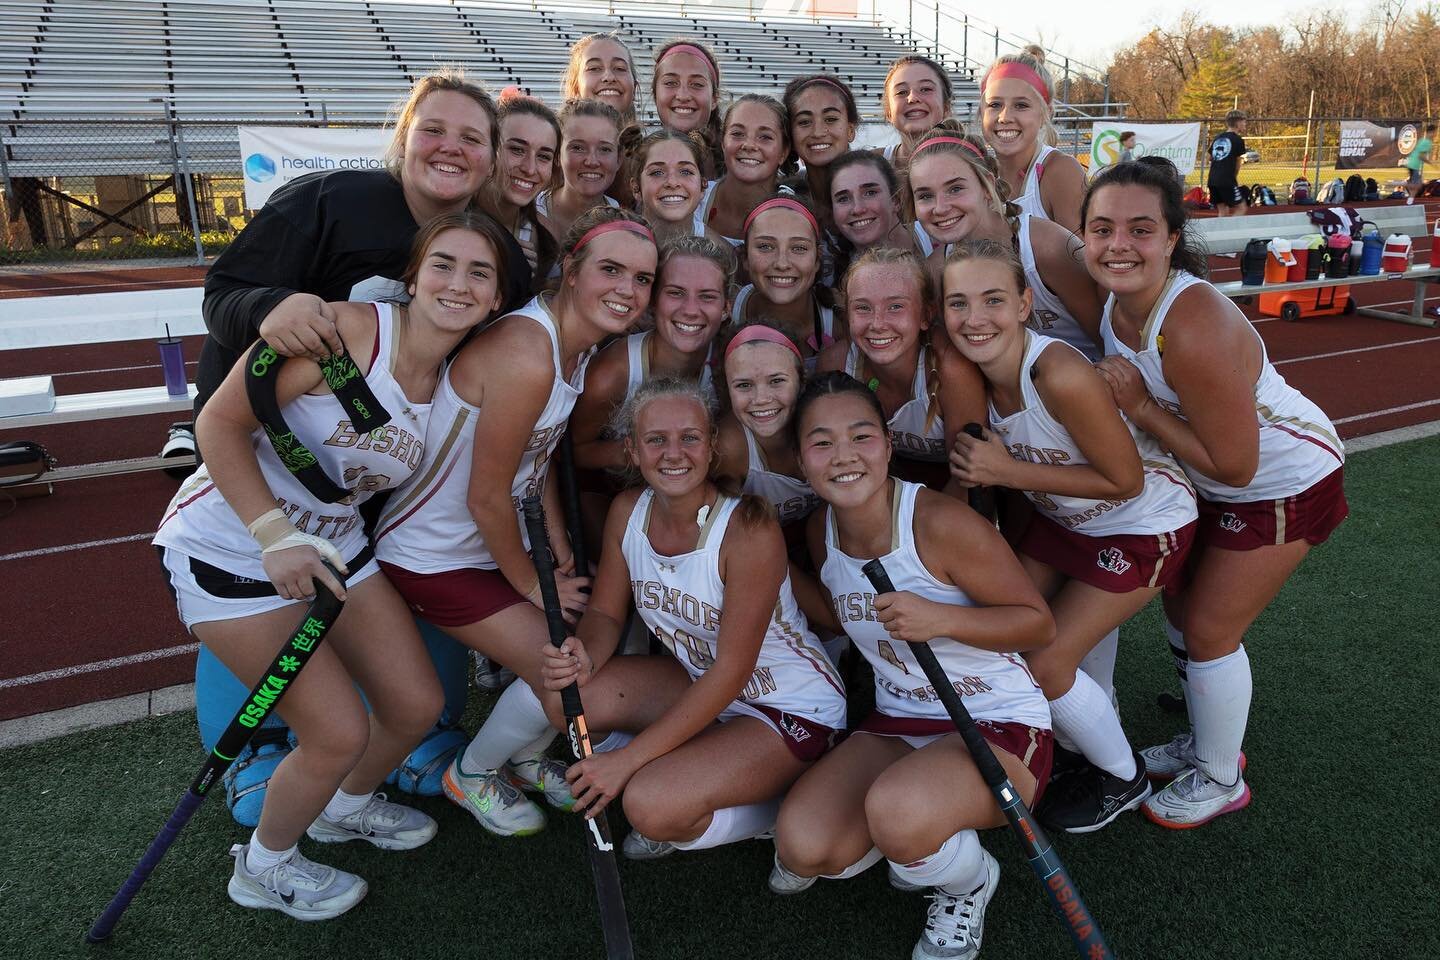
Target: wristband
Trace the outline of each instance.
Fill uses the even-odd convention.
[[[260,545],[262,555],[299,546],[310,546],[320,554],[321,558],[328,561],[343,573],[349,574],[348,567],[332,542],[303,532],[295,528],[278,507],[263,514],[250,524],[247,529]]]

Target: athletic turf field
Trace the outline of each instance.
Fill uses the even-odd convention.
[[[1248,646],[1257,687],[1247,748],[1254,801],[1249,809],[1188,833],[1165,831],[1132,814],[1091,838],[1062,837],[1057,845],[1119,957],[1133,958],[1431,958],[1440,956],[1433,865],[1440,853],[1435,795],[1440,776],[1434,689],[1440,653],[1434,617],[1440,601],[1440,534],[1436,503],[1439,437],[1356,455],[1346,471],[1352,515],[1329,544],[1314,553],[1253,629]],[[542,835],[522,840],[496,840],[443,798],[421,803],[441,824],[442,837],[416,852],[387,855],[365,845],[303,848],[326,863],[360,872],[372,885],[367,901],[339,920],[314,925],[242,910],[227,900],[228,844],[244,838],[215,796],[202,808],[104,947],[86,948],[81,934],[129,871],[199,766],[192,715],[181,714],[0,753],[0,957],[211,958],[595,958],[602,952],[578,821],[555,817]],[[920,930],[925,900],[890,890],[881,867],[847,883],[823,882],[799,897],[775,898],[764,888],[772,846],[751,842],[648,864],[621,863],[637,950],[641,958],[904,958]],[[990,908],[982,958],[1069,957],[1068,941],[1048,914],[1007,830],[982,837],[1002,865],[1002,883]],[[1137,745],[1168,739],[1182,721],[1154,707],[1155,692],[1177,687],[1154,606],[1126,627],[1119,674],[1123,720]]]

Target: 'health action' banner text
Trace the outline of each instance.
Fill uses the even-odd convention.
[[[249,127],[238,127],[245,193],[245,204],[248,209],[259,210],[276,189],[292,180],[318,171],[344,169],[373,170],[383,169],[382,156],[390,136],[390,131],[378,128],[362,128]]]

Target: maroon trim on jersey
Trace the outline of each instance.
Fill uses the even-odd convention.
[[[372,370],[380,352],[381,342],[381,329],[380,316],[377,303],[370,303],[376,315],[376,328],[374,342],[368,370]]]

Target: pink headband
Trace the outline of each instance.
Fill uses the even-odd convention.
[[[1052,101],[1045,83],[1038,72],[1023,63],[1011,61],[994,66],[983,78],[981,86],[982,94],[991,79],[999,79],[1012,78],[1021,80],[1033,87],[1047,105]]]
[[[849,94],[853,98],[853,94],[839,79],[823,74],[818,74],[805,83],[807,87],[816,83],[823,83],[833,87],[843,95]]]
[[[757,217],[768,210],[782,208],[796,211],[803,215],[812,228],[817,239],[821,236],[821,229],[815,217],[805,206],[795,199],[787,197],[774,197],[756,206],[746,218],[743,225],[742,234],[748,234],[750,228]]]
[[[778,330],[762,324],[752,324],[741,329],[728,344],[725,351],[725,358],[728,359],[738,346],[747,343],[760,341],[773,343],[784,347],[794,354],[797,359],[804,360],[799,350],[791,340]]]
[[[583,234],[570,252],[571,257],[577,253],[589,242],[601,235],[619,230],[624,230],[648,240],[654,244],[654,235],[647,227],[638,222],[630,220],[614,220],[599,224]]]
[[[712,83],[718,82],[718,68],[701,47],[687,43],[680,43],[667,48],[657,61],[657,65],[672,54],[685,53],[696,56],[704,63],[711,74]]]
[[[959,137],[943,136],[937,136],[925,140],[916,147],[911,156],[913,157],[928,147],[939,144],[953,144],[958,145],[968,150],[979,159],[985,159],[982,151],[974,144],[969,141]]]

